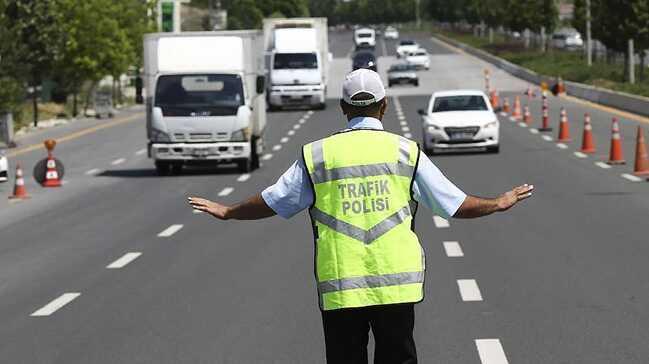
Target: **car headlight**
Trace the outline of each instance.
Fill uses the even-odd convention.
[[[427,131],[431,133],[435,132],[439,130],[441,130],[441,128],[435,125],[431,125],[433,124],[427,126]]]
[[[234,142],[245,142],[250,140],[250,134],[251,136],[250,128],[247,127],[236,131],[231,134],[231,141]]]
[[[151,130],[151,138],[152,142],[171,142],[170,136],[166,133],[157,129],[153,128]]]
[[[484,128],[487,129],[493,128],[498,126],[498,121],[494,121],[490,122],[484,125]]]

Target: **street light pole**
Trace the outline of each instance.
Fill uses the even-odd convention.
[[[592,49],[591,26],[591,0],[586,0],[586,44],[587,60],[587,64],[589,67],[592,66]]]
[[[420,29],[421,27],[420,7],[420,1],[422,0],[416,0],[415,2],[416,10],[415,8],[416,14],[416,23],[417,29]]]

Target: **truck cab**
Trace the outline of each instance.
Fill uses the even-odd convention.
[[[368,28],[359,28],[354,33],[354,39],[355,45],[357,49],[362,48],[375,48],[376,44],[376,33],[374,29]]]
[[[147,90],[149,154],[155,161],[155,165],[159,174],[167,174],[170,168],[175,173],[182,171],[183,165],[200,164],[236,163],[242,172],[250,172],[258,163],[258,155],[263,149],[263,133],[265,125],[265,106],[263,69],[259,70],[255,58],[254,43],[250,37],[227,36],[223,35],[182,33],[186,36],[151,35],[145,43],[145,50],[150,55],[145,57],[145,67],[148,78]],[[221,49],[230,49],[229,53],[224,55]]]

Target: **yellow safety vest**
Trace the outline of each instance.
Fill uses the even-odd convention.
[[[303,156],[314,191],[314,205],[309,209],[316,241],[316,276],[321,310],[327,310],[422,301],[423,289],[425,267],[424,254],[414,230],[414,215],[416,204],[412,198],[412,186],[420,150],[415,142],[397,135],[379,130],[356,129],[343,132],[303,146]]]

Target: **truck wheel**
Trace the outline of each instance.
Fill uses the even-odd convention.
[[[160,176],[167,176],[169,173],[170,168],[170,164],[167,162],[156,161],[155,163],[156,173]]]
[[[319,110],[325,110],[326,108],[326,103],[324,102],[320,104],[319,104],[316,109]]]
[[[498,154],[500,150],[500,146],[498,145],[495,146],[487,147],[487,152],[489,153]]]
[[[252,172],[253,167],[252,158],[241,160],[237,161],[238,168],[241,173],[248,173]]]
[[[253,139],[251,142],[251,169],[258,169],[260,166],[259,154],[257,148],[257,139]]]

